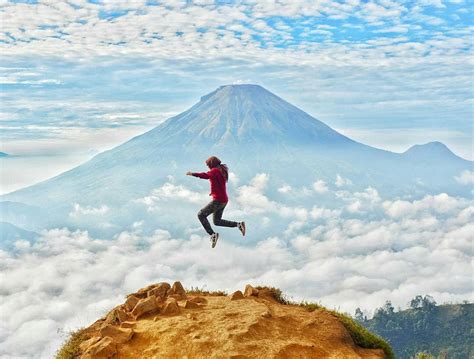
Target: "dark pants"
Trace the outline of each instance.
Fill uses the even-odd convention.
[[[214,232],[207,218],[213,212],[213,221],[214,225],[218,226],[231,227],[237,227],[237,222],[222,219],[223,212],[225,207],[226,207],[227,203],[223,203],[215,200],[213,200],[198,212],[198,217],[201,223],[208,234],[212,235]]]

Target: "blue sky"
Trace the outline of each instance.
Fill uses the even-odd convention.
[[[69,1],[2,1],[1,64],[0,72],[2,141],[0,151],[20,155],[82,155],[81,161],[155,126],[165,119],[188,108],[202,96],[225,83],[258,83],[348,136],[365,143],[400,152],[414,144],[437,140],[444,142],[459,155],[472,159],[472,85],[472,24],[469,20],[469,3],[463,0],[373,1],[278,1],[92,1],[73,0]]]

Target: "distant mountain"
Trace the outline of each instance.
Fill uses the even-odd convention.
[[[2,152],[0,152],[0,157],[4,157],[11,156],[9,154]]]
[[[0,250],[13,251],[18,248],[15,247],[15,242],[20,241],[31,243],[37,238],[38,234],[30,231],[25,230],[14,225],[10,223],[0,221],[0,231],[1,235],[0,240]]]
[[[383,307],[378,309],[373,319],[367,320],[359,318],[360,322],[368,329],[386,339],[394,349],[396,358],[408,359],[415,356],[419,352],[427,352],[437,356],[443,353],[447,354],[446,358],[455,359],[473,358],[474,354],[474,341],[472,336],[474,319],[474,304],[438,305],[428,297],[419,296],[412,300],[412,308],[396,312],[389,302]]]
[[[430,142],[426,144],[420,145],[415,145],[411,147],[402,155],[413,161],[419,161],[422,163],[426,163],[443,160],[444,161],[456,161],[459,157],[454,154],[447,146],[440,142]]]
[[[106,205],[120,210],[112,224],[119,227],[128,221],[134,199],[149,195],[151,190],[162,185],[172,176],[182,178],[187,170],[204,170],[204,160],[211,155],[216,155],[223,159],[243,182],[260,173],[268,173],[272,180],[268,193],[277,193],[276,189],[284,183],[295,187],[310,186],[317,178],[333,184],[337,174],[353,182],[353,189],[363,189],[369,186],[375,187],[383,195],[409,195],[420,196],[425,193],[437,193],[444,192],[455,195],[469,195],[469,189],[453,180],[463,170],[472,169],[473,163],[458,157],[441,144],[419,146],[400,154],[374,148],[357,142],[339,133],[320,121],[258,85],[229,85],[222,86],[205,96],[196,104],[186,111],[168,120],[151,130],[107,151],[100,153],[85,163],[50,179],[0,197],[0,201],[12,201],[46,208],[50,216],[64,216],[66,224],[74,202],[84,206],[97,206]],[[192,185],[203,189],[201,184]]]

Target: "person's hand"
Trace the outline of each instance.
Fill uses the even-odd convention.
[[[189,170],[186,174],[186,175],[191,176],[192,174],[191,170],[190,172]]]

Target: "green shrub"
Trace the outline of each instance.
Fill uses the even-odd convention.
[[[436,356],[432,355],[431,353],[425,352],[418,352],[414,357],[410,357],[410,359],[445,359],[447,358],[447,354],[444,352],[440,353],[440,355]]]
[[[80,351],[79,345],[85,340],[88,339],[85,333],[85,328],[81,328],[77,330],[70,333],[69,337],[60,349],[56,352],[56,359],[75,359],[79,357]]]
[[[333,314],[341,321],[350,334],[355,343],[359,346],[363,348],[372,349],[382,349],[385,353],[388,358],[391,359],[395,358],[394,353],[390,345],[382,338],[372,333],[362,326],[349,316],[335,311],[329,311]]]

